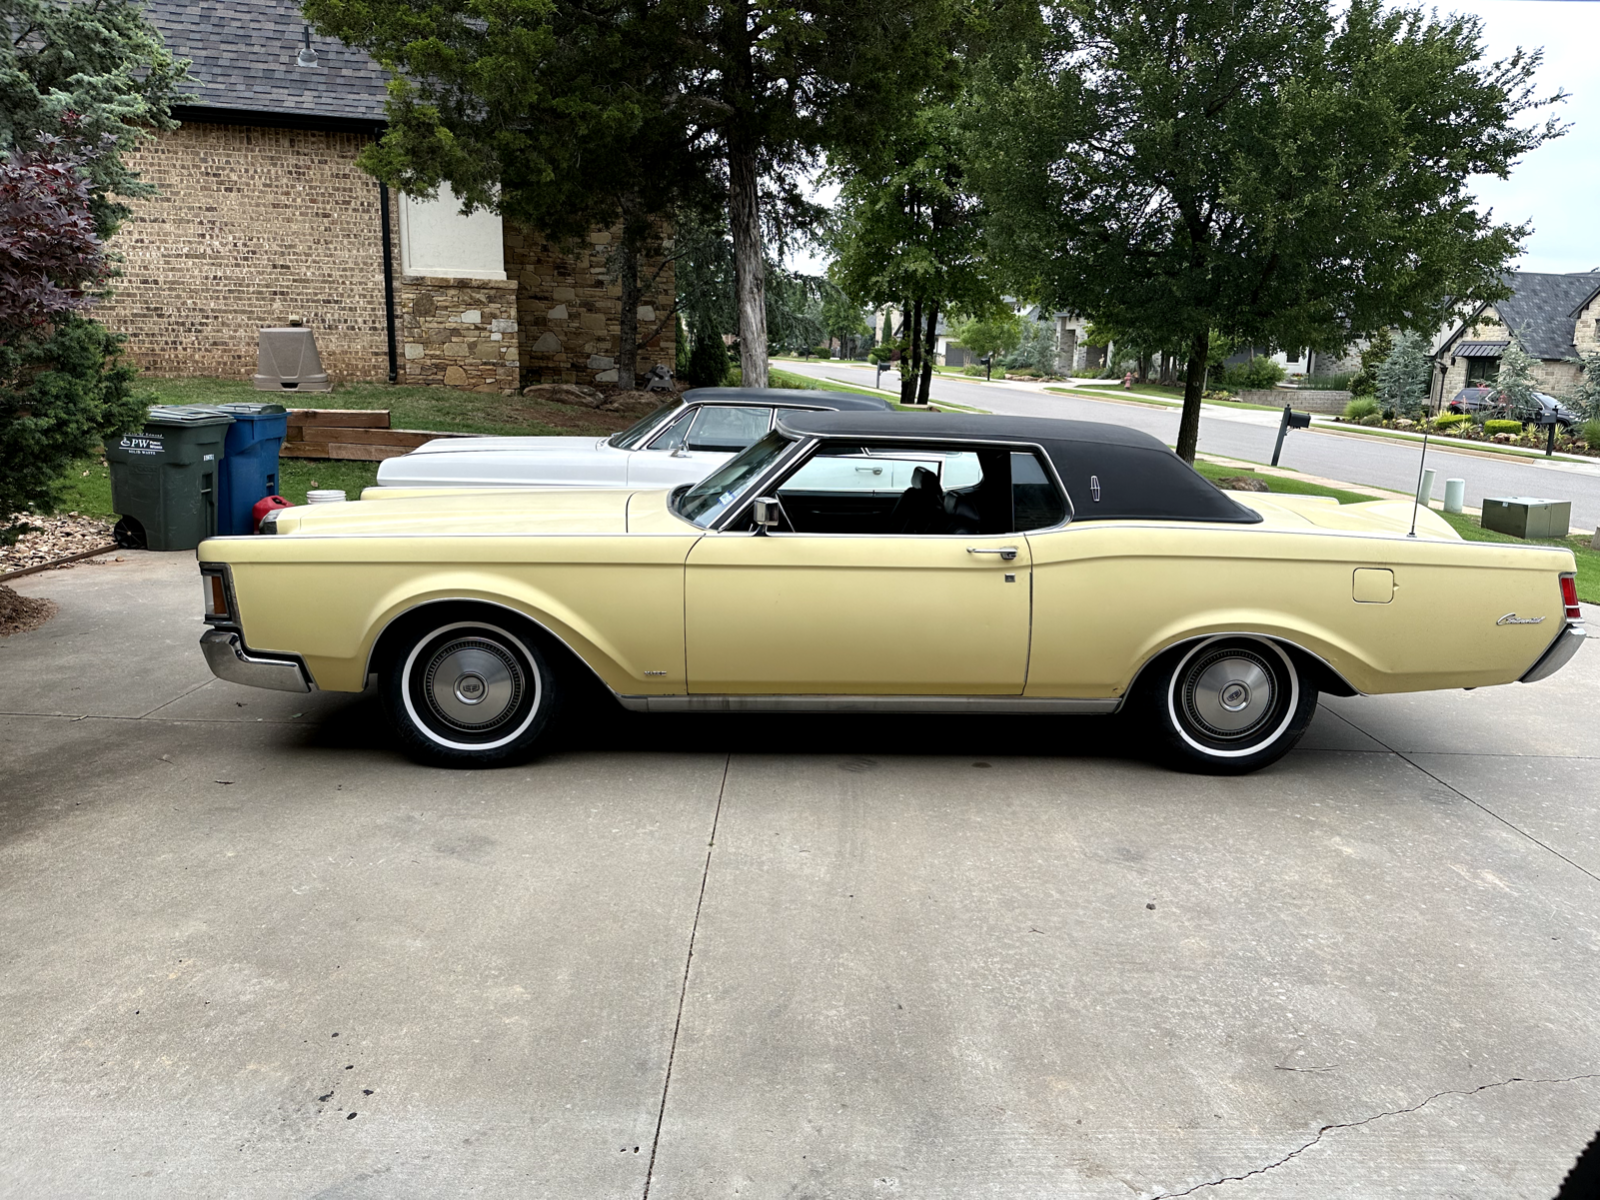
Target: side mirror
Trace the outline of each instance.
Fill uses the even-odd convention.
[[[763,533],[770,529],[776,529],[780,522],[781,514],[779,503],[775,498],[767,497],[756,498],[753,504],[753,516],[757,533]]]

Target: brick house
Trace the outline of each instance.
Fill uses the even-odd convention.
[[[1579,367],[1573,360],[1584,354],[1600,351],[1600,272],[1553,274],[1514,271],[1506,277],[1514,295],[1504,300],[1476,306],[1441,344],[1435,356],[1434,404],[1436,408],[1469,384],[1492,380],[1498,372],[1499,361],[1514,333],[1534,362],[1534,373],[1539,389],[1559,397],[1569,392],[1577,380]]]
[[[255,372],[257,329],[298,315],[314,330],[325,367],[337,381],[384,381],[508,392],[534,382],[615,382],[620,305],[609,267],[610,231],[595,231],[578,252],[567,256],[540,235],[482,211],[463,217],[447,191],[432,202],[393,193],[356,168],[355,159],[383,131],[385,74],[366,54],[310,32],[294,0],[251,0],[206,6],[190,0],[148,0],[146,14],[178,57],[192,59],[194,101],[174,112],[183,125],[132,154],[131,163],[160,194],[138,202],[112,244],[123,258],[123,276],[98,314],[111,327],[128,335],[131,358],[154,374],[248,377]],[[669,264],[639,308],[641,333],[671,308],[675,281]],[[674,328],[669,324],[640,354],[640,368],[674,360]],[[644,262],[640,274],[649,280],[659,263]]]

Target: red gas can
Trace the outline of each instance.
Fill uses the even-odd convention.
[[[264,516],[269,512],[274,510],[292,507],[291,503],[279,495],[271,495],[255,503],[252,509],[253,530],[259,531],[260,524]]]

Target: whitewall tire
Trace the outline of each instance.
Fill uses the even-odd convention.
[[[519,761],[534,752],[560,702],[560,685],[532,630],[507,615],[483,618],[470,615],[449,619],[442,614],[439,619],[414,622],[397,643],[382,676],[381,688],[386,711],[402,748],[412,758],[431,765],[457,767],[494,767]]]
[[[1178,769],[1211,774],[1244,774],[1276,762],[1301,739],[1315,712],[1318,695],[1286,648],[1270,639],[1241,636],[1217,636],[1181,647],[1153,663],[1151,686],[1146,688],[1147,714],[1157,726],[1163,758]]]

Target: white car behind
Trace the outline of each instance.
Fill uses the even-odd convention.
[[[891,406],[875,397],[835,392],[777,389],[703,388],[685,392],[626,430],[609,437],[486,437],[438,439],[380,464],[377,482],[380,487],[667,487],[696,482],[770,431],[777,412],[800,410],[885,410]]]

